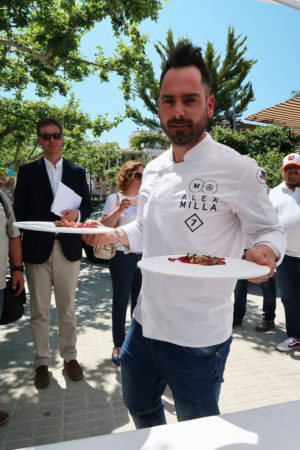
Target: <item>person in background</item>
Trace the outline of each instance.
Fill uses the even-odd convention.
[[[261,321],[255,328],[255,331],[260,332],[265,332],[270,330],[274,328],[275,324],[274,320],[275,318],[276,300],[276,286],[274,277],[271,277],[266,281],[260,284],[263,296],[263,313]],[[245,315],[246,311],[247,296],[248,288],[248,280],[238,280],[234,292],[234,310],[233,327],[242,325],[243,319]]]
[[[10,200],[0,188],[0,319],[2,315],[4,290],[6,286],[7,263],[9,258],[12,281],[12,286],[16,291],[16,295],[22,292],[24,288],[23,266],[22,259],[22,250],[19,230],[13,225],[15,218]],[[4,411],[0,411],[0,425],[1,425],[7,422],[9,418],[9,414]]]
[[[137,266],[137,262],[141,259],[142,253],[142,247],[137,252],[129,253],[122,245],[118,245],[116,254],[110,261],[109,267],[112,281],[113,294],[112,315],[112,330],[114,347],[112,354],[112,362],[117,365],[120,365],[120,353],[125,337],[125,331],[126,313],[130,293],[131,299],[131,316],[136,305],[138,296],[140,292],[142,279],[140,270]],[[117,180],[119,192],[110,195],[107,199],[105,204],[101,223],[106,226],[111,227],[121,226],[131,222],[136,219],[137,211],[137,197],[141,185],[144,168],[144,164],[139,161],[127,161],[120,169]]]
[[[269,274],[254,281],[261,282],[273,275],[276,264],[282,260],[286,243],[285,235],[267,195],[265,186],[258,177],[260,172],[256,162],[215,141],[206,130],[209,119],[213,118],[215,101],[211,91],[211,80],[199,47],[179,42],[166,61],[161,75],[158,107],[161,126],[171,141],[171,147],[149,163],[145,169],[138,204],[137,220],[108,233],[83,236],[86,241],[95,245],[105,243],[126,245],[132,253],[143,244],[143,258],[161,256],[164,262],[169,255],[184,255],[190,253],[227,257],[241,258],[245,245],[245,236],[249,234],[253,241],[253,247],[246,252],[245,259],[270,267]],[[168,276],[155,271],[142,272],[143,280],[141,293],[120,355],[123,399],[138,429],[166,423],[162,397],[167,384],[172,391],[178,420],[187,420],[219,414],[219,398],[225,365],[231,344],[233,308],[231,297],[235,283],[234,279],[208,279]]]
[[[287,249],[283,260],[281,264],[277,269],[277,279],[285,312],[287,339],[277,345],[277,350],[284,352],[289,352],[300,347],[300,153],[292,153],[284,157],[281,169],[283,180],[280,184],[270,191],[270,199],[278,215],[279,220],[287,235]]]
[[[77,338],[75,309],[74,300],[82,254],[82,240],[80,235],[50,233],[24,230],[22,234],[22,243],[26,274],[30,297],[30,322],[35,350],[35,376],[34,383],[37,388],[46,388],[50,381],[48,369],[50,355],[49,350],[49,333],[51,292],[54,287],[58,327],[58,342],[60,355],[63,359],[65,371],[71,380],[78,381],[83,377],[83,371],[77,360],[76,342]],[[18,173],[14,199],[14,208],[17,221],[54,221],[58,219],[67,219],[71,221],[84,221],[89,215],[91,211],[91,202],[84,169],[64,159],[62,153],[64,138],[61,124],[55,118],[46,118],[39,121],[37,125],[38,142],[43,149],[43,157],[35,162],[21,166]],[[77,193],[82,199],[79,209],[69,209],[61,212],[61,218],[50,211],[60,181]]]
[[[268,280],[260,284],[263,295],[263,313],[261,321],[255,328],[255,331],[260,332],[267,332],[275,327],[274,318],[275,320],[276,300],[276,291],[275,278],[271,276]],[[233,327],[241,325],[246,312],[247,295],[248,287],[248,280],[238,280],[234,292],[234,304]],[[263,181],[267,182],[267,174],[264,168],[260,168],[261,172],[260,176]],[[251,247],[250,241],[248,244],[246,242],[246,249]]]

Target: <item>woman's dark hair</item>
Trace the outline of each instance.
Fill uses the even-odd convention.
[[[209,93],[211,88],[211,76],[202,56],[201,49],[200,47],[195,47],[190,43],[186,43],[186,41],[178,43],[169,55],[162,72],[160,79],[160,87],[168,70],[172,68],[179,68],[191,66],[194,66],[198,68],[202,76],[203,83],[207,85]]]
[[[57,119],[51,117],[47,117],[38,121],[36,128],[38,137],[40,134],[40,129],[45,126],[50,125],[54,125],[58,127],[60,131],[60,133],[63,133],[62,125],[61,124]]]

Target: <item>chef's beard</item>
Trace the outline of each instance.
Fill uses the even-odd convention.
[[[188,144],[194,144],[198,143],[201,137],[206,130],[208,122],[207,110],[204,116],[198,123],[194,123],[190,120],[178,119],[174,119],[170,120],[165,123],[161,122],[161,126],[167,136],[168,136],[172,143],[178,146],[185,146]],[[178,130],[174,132],[168,128],[172,125],[184,125],[188,128],[183,131]]]
[[[297,188],[300,187],[300,183],[290,183],[286,182],[287,187],[291,189]]]

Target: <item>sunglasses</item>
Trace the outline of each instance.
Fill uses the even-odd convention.
[[[138,172],[135,172],[134,174],[134,178],[137,180],[141,181],[143,176],[143,174]]]
[[[58,140],[62,138],[62,133],[51,133],[53,134],[47,133],[43,133],[45,134],[40,134],[39,137],[46,141],[49,141],[52,137],[54,140]]]

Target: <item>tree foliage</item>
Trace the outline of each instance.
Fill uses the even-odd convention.
[[[64,149],[64,153],[66,157],[86,168],[92,175],[99,177],[111,176],[111,171],[113,166],[117,166],[117,163],[120,158],[120,150],[117,143],[109,143],[101,144],[101,143],[85,141],[83,146],[81,144],[80,150],[74,153],[74,147],[68,147],[69,142],[67,140],[67,144]]]
[[[212,81],[212,91],[215,96],[216,100],[215,114],[211,124],[214,125],[225,122],[228,124],[232,121],[233,94],[235,99],[235,107],[236,115],[240,116],[247,107],[250,101],[254,100],[254,96],[251,82],[244,82],[256,61],[252,59],[246,59],[247,48],[245,44],[247,38],[240,35],[236,36],[234,29],[229,26],[227,37],[227,42],[225,55],[223,61],[221,61],[221,55],[217,53],[212,42],[207,42],[204,52],[204,59],[210,70]],[[132,92],[132,100],[141,99],[146,110],[147,115],[145,115],[138,109],[132,106],[129,101],[127,105],[127,116],[131,118],[138,126],[146,127],[147,131],[156,133],[159,139],[157,143],[161,138],[160,124],[157,116],[158,112],[157,101],[159,94],[159,81],[155,74],[153,65],[149,59],[146,59],[144,63],[144,70],[135,71],[135,75]],[[165,42],[158,41],[154,46],[161,59],[161,68],[163,67],[168,56],[176,44],[173,37],[173,33],[170,29],[167,33]],[[150,145],[149,134],[145,133],[144,146]],[[191,42],[186,38],[180,38],[177,42]],[[141,147],[142,143],[141,137],[136,139]]]
[[[214,117],[212,121],[212,125],[220,124],[223,120],[231,123],[233,115],[233,101],[235,104],[235,112],[237,117],[241,116],[243,112],[247,109],[249,102],[254,101],[254,95],[251,81],[245,82],[249,74],[251,69],[257,60],[246,58],[247,48],[245,44],[248,37],[236,36],[235,31],[233,27],[229,27],[227,37],[226,52],[223,60],[221,63],[221,57],[216,51],[212,42],[207,43],[204,56],[205,61],[209,68],[212,79],[212,91],[216,100],[216,104]]]
[[[124,93],[129,91],[131,70],[141,61],[144,54],[144,45],[147,37],[141,35],[137,24],[146,18],[156,19],[161,6],[161,0],[54,0],[50,2],[46,0],[2,0],[0,10],[0,87],[7,90],[24,90],[30,83],[34,83],[38,95],[50,95],[56,92],[66,95],[70,87],[70,81],[81,81],[91,74],[97,74],[101,81],[108,81],[110,71],[122,76]],[[99,36],[99,42],[94,60],[89,60],[80,51],[81,42],[84,35],[98,23],[106,20],[110,21],[113,34],[117,42],[113,56],[105,56],[101,41],[105,40],[107,36]]]
[[[62,124],[64,129],[65,141],[64,149],[66,156],[75,161],[81,161],[85,167],[98,167],[94,162],[92,148],[94,144],[88,143],[87,133],[95,137],[100,136],[102,132],[116,125],[120,119],[115,119],[115,121],[110,121],[104,116],[92,120],[89,115],[83,112],[80,108],[79,102],[71,96],[65,105],[60,108],[43,101],[25,101],[20,94],[12,98],[0,97],[0,161],[2,165],[12,164],[17,172],[20,165],[37,159],[41,154],[41,150],[36,144],[36,124],[40,118],[49,116],[57,118]],[[91,155],[87,154],[90,149]]]
[[[240,153],[251,157],[257,160],[258,164],[267,171],[269,187],[273,187],[281,181],[280,167],[284,156],[294,151],[297,145],[297,139],[289,129],[278,126],[263,126],[252,129],[248,129],[236,131],[217,126],[211,130],[214,139],[223,144],[231,147]]]

